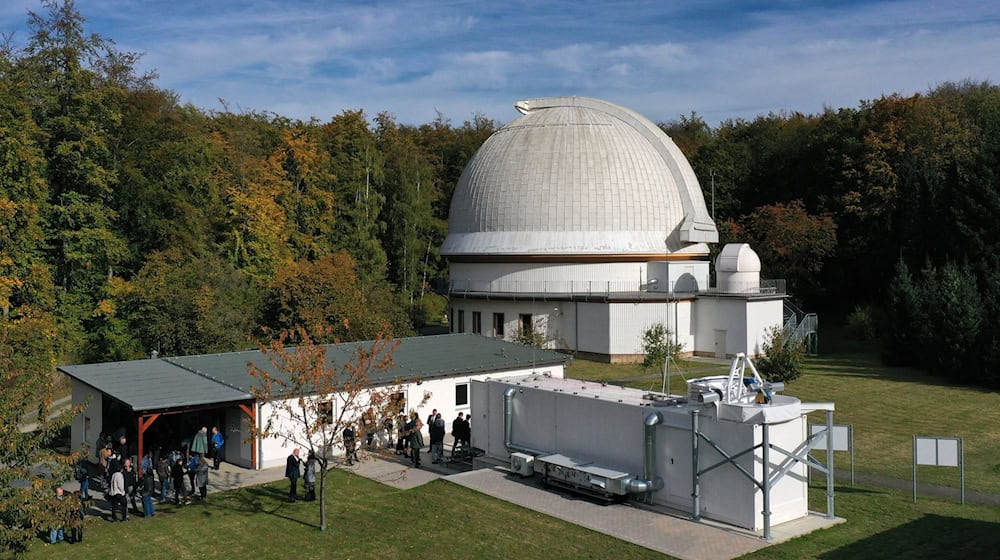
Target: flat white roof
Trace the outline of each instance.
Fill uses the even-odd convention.
[[[555,378],[539,374],[525,375],[491,379],[491,380],[511,385],[529,387],[536,389],[574,395],[584,398],[589,398],[619,403],[630,406],[643,407],[651,407],[659,403],[658,409],[663,408],[663,401],[667,399],[681,399],[686,397],[675,395],[667,395],[657,392],[653,392],[596,382],[567,378]]]

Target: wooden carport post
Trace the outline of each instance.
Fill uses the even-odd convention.
[[[256,408],[255,402],[250,405],[241,403],[240,402],[239,407],[243,413],[249,417],[251,425],[256,427],[256,417],[253,410]],[[251,432],[251,469],[257,469],[257,436]]]
[[[142,459],[144,456],[144,433],[160,415],[160,413],[152,413],[154,414],[140,415],[138,419],[138,452],[137,461],[141,464]]]

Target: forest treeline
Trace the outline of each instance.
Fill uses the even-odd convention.
[[[426,287],[446,272],[437,250],[445,238],[450,194],[466,161],[497,126],[480,116],[456,127],[443,117],[422,126],[400,125],[390,114],[348,110],[325,121],[300,121],[262,112],[206,111],[180,103],[176,94],[156,86],[156,76],[139,72],[137,55],[117,50],[113,42],[85,31],[83,18],[71,1],[50,1],[43,13],[28,15],[31,32],[22,46],[8,39],[0,51],[0,301],[7,342],[39,363],[120,360],[144,356],[155,350],[163,356],[251,348],[262,326],[274,329],[321,323],[335,327],[331,337],[368,340],[386,326],[395,335],[411,334],[415,326],[443,319],[444,299]]]
[[[140,73],[137,54],[119,51],[111,41],[89,33],[71,0],[50,0],[43,13],[29,15],[30,33],[21,44],[8,39],[0,49],[0,303],[5,341],[38,363],[120,360],[144,356],[156,349],[162,356],[252,348],[261,326],[273,329],[324,323],[341,339],[370,339],[385,325],[398,336],[442,319],[445,300],[429,288],[448,273],[438,250],[445,237],[451,193],[465,164],[498,124],[480,116],[454,126],[443,116],[422,126],[401,124],[390,114],[348,110],[325,121],[300,121],[265,112],[200,109],[180,102],[177,94],[157,86],[155,75]],[[892,306],[890,283],[902,263],[926,293],[942,270],[957,270],[976,295],[976,321],[950,322],[965,331],[952,350],[978,357],[980,348],[1000,347],[1000,313],[990,311],[991,293],[1000,293],[1000,195],[996,175],[1000,161],[1000,89],[988,83],[948,83],[912,97],[893,95],[818,114],[781,113],[709,125],[695,113],[661,125],[689,157],[720,227],[723,241],[749,241],[759,253],[767,277],[788,279],[790,291],[805,309],[848,312],[859,306],[871,317],[871,336],[891,340],[936,340],[942,321],[927,322],[922,337],[896,337],[900,312]],[[886,357],[907,364],[906,353],[889,349]],[[968,360],[954,368],[983,367]]]
[[[1000,88],[989,83],[968,81],[940,85],[923,94],[909,96],[891,95],[860,103],[856,108],[828,109],[817,115],[773,114],[751,120],[730,120],[713,129],[695,114],[662,125],[686,153],[700,179],[710,206],[714,184],[714,205],[722,241],[747,241],[760,253],[764,276],[787,279],[793,298],[808,309],[849,313],[858,335],[880,339],[887,362],[915,366],[964,382],[1000,385],[1000,305]]]

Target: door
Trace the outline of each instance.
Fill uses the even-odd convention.
[[[727,330],[715,330],[715,338],[714,349],[715,357],[721,359],[727,358],[726,346],[727,342]]]

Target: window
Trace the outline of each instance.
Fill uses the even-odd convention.
[[[398,413],[403,413],[405,410],[406,398],[404,392],[397,392],[390,397],[390,406],[389,410]]]
[[[462,383],[460,384],[456,384],[455,389],[455,406],[467,406],[469,403],[469,383]]]
[[[504,338],[504,313],[493,313],[493,336],[499,338]]]
[[[472,332],[475,334],[482,334],[482,321],[481,312],[475,311],[472,314]]]
[[[534,326],[532,316],[531,314],[520,314],[519,316],[520,328],[522,336],[529,336],[533,335],[534,331]]]
[[[455,312],[454,308],[450,308],[449,317],[449,322],[450,332],[454,333],[455,331],[455,325],[454,321],[455,317]]]
[[[332,401],[322,401],[317,404],[316,412],[319,423],[324,424],[332,424],[334,413]]]
[[[465,333],[464,314],[464,310],[458,310],[458,333]]]

